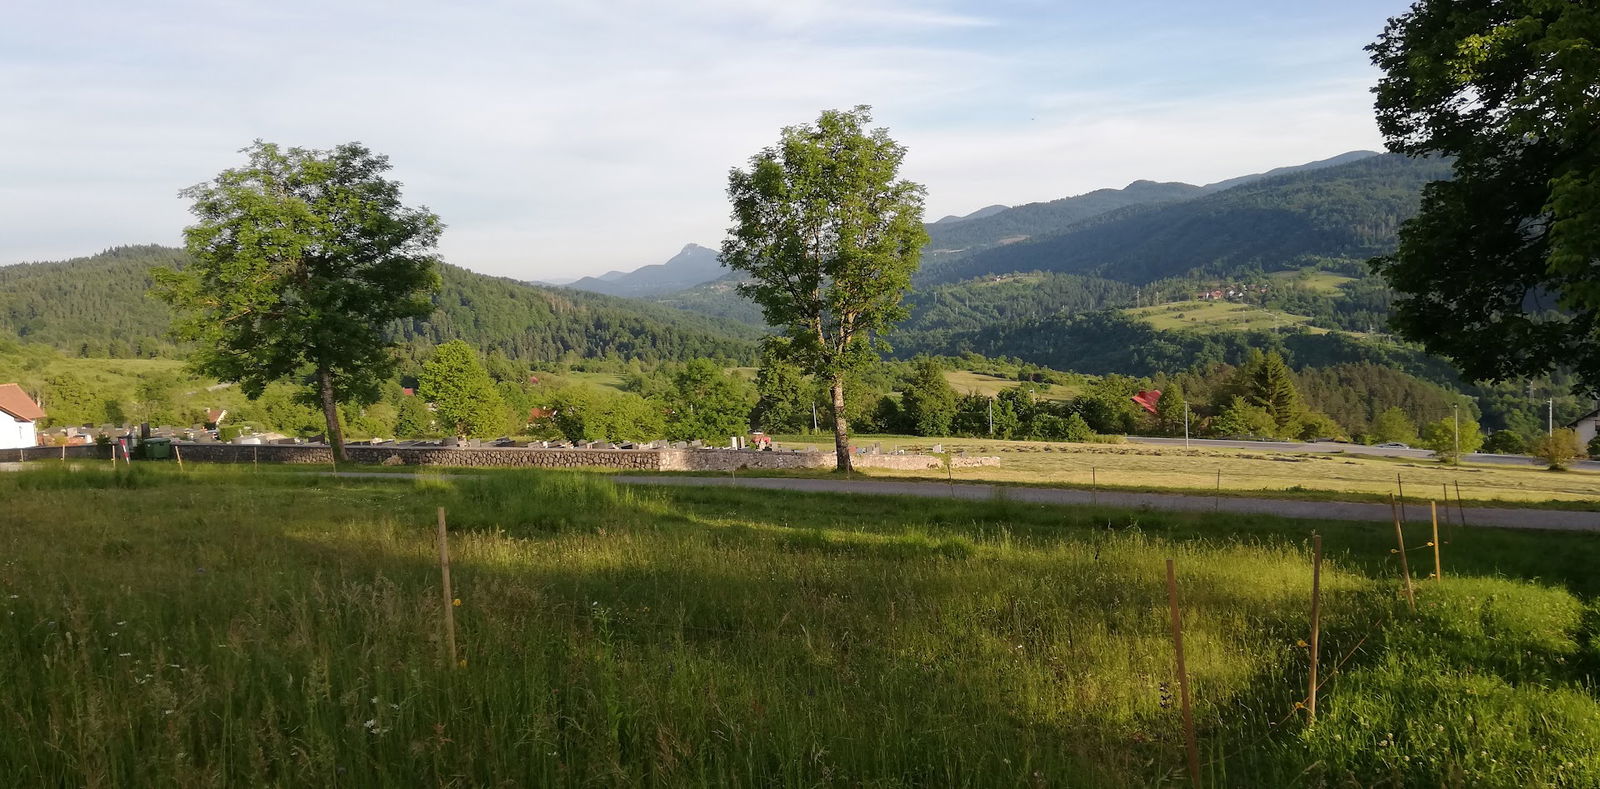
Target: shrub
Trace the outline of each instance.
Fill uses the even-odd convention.
[[[1531,447],[1532,455],[1545,461],[1551,470],[1564,470],[1569,462],[1583,455],[1575,430],[1569,428],[1561,428],[1536,440]]]

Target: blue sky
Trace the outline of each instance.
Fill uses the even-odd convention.
[[[358,140],[391,157],[410,203],[427,205],[444,217],[446,260],[480,271],[526,279],[572,277],[663,261],[688,241],[716,246],[727,227],[726,172],[775,139],[781,126],[812,120],[821,109],[871,103],[879,122],[910,148],[905,174],[927,186],[929,220],[994,204],[1047,200],[1144,178],[1202,183],[1380,145],[1368,90],[1377,77],[1361,50],[1405,2],[1097,2],[1022,0],[975,3],[880,0],[518,2],[483,0],[176,1],[10,0],[0,42],[0,263],[73,257],[123,243],[177,243],[189,215],[177,192],[243,160],[237,151],[257,138],[312,148]]]

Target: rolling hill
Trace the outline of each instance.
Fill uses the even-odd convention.
[[[1438,160],[1417,160],[1385,154],[1323,168],[1264,178],[1193,199],[1169,204],[1133,206],[1079,222],[1054,235],[988,248],[951,260],[929,260],[918,277],[920,283],[945,283],[1021,271],[1044,271],[1096,275],[1134,284],[1192,273],[1226,275],[1246,270],[1272,271],[1293,268],[1315,258],[1365,258],[1392,250],[1399,225],[1416,212],[1422,185],[1451,175],[1447,164]]]
[[[702,357],[752,358],[758,330],[637,301],[574,290],[536,286],[447,265],[441,268],[442,286],[435,299],[436,310],[426,319],[395,326],[396,340],[430,345],[459,338],[484,350],[499,349],[508,356],[533,362],[569,355],[649,360]],[[157,246],[129,246],[67,261],[0,266],[0,331],[30,342],[46,343],[74,355],[115,357],[173,355],[179,350],[167,337],[169,314],[166,306],[145,295],[154,266],[180,265],[187,259],[182,250]]]

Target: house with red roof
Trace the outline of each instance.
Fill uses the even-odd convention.
[[[16,383],[0,384],[0,449],[16,449],[35,446],[37,442],[36,423],[47,415],[34,400]]]

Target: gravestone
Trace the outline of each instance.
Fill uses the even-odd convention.
[[[930,451],[934,454],[940,454],[944,452],[943,444],[934,444]]]

